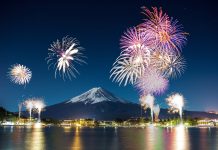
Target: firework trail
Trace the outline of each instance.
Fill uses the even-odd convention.
[[[152,122],[153,124],[153,113],[154,101],[155,99],[153,98],[155,97],[150,94],[146,95],[144,95],[140,97],[140,101],[141,105],[144,109],[150,108]]]
[[[82,59],[85,58],[81,52],[82,48],[79,46],[79,42],[74,38],[66,36],[67,37],[62,38],[62,41],[57,40],[57,41],[52,43],[50,46],[52,46],[48,49],[49,51],[48,56],[46,59],[50,69],[50,66],[53,66],[55,69],[55,79],[56,77],[58,72],[60,76],[62,76],[64,80],[66,78],[64,77],[71,79],[71,77],[76,77],[76,73],[79,74],[78,70],[75,68],[75,64],[81,64],[87,63]]]
[[[186,33],[182,31],[183,29],[182,25],[179,25],[177,20],[173,20],[173,18],[170,18],[165,12],[164,14],[161,8],[158,11],[158,8],[154,7],[150,11],[148,8],[144,7],[143,8],[143,13],[146,15],[147,19],[145,19],[144,23],[140,24],[139,27],[142,32],[144,31],[153,41],[153,48],[155,49],[159,48],[158,49],[165,51],[174,51],[179,52],[182,48],[183,46],[186,42]]]
[[[39,97],[36,101],[35,99],[34,105],[36,110],[38,114],[38,120],[40,123],[41,119],[41,117],[40,119],[41,116],[41,112],[46,105],[45,104],[43,100],[44,99],[39,99]]]
[[[12,82],[16,84],[23,85],[24,85],[30,82],[32,75],[32,71],[31,73],[30,69],[23,65],[20,64],[16,64],[14,65],[10,68],[9,69],[9,75]]]
[[[179,112],[180,118],[182,122],[182,110],[184,106],[184,99],[183,95],[177,93],[175,94],[170,95],[167,99],[166,97],[166,100],[170,108],[169,107],[169,111],[175,113],[175,112]]]
[[[33,98],[29,98],[31,99],[26,99],[28,100],[24,101],[24,105],[29,112],[30,120],[31,122],[32,112],[35,107],[35,99]]]
[[[154,104],[153,110],[156,122],[158,119],[158,118],[160,111],[160,107],[157,103],[155,106]]]
[[[19,112],[18,116],[19,118],[20,119],[22,107],[22,104],[18,104],[18,108]]]
[[[21,114],[23,103],[19,103],[18,106],[19,114],[18,115],[20,120]]]
[[[149,68],[149,69],[145,71],[143,75],[137,80],[134,86],[137,88],[142,95],[147,94],[160,94],[164,92],[167,89],[168,85],[168,80],[166,79],[154,69],[153,68]]]

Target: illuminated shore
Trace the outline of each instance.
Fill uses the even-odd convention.
[[[55,126],[64,127],[148,127],[152,126],[159,127],[175,127],[179,125],[181,125],[181,123],[179,119],[172,119],[160,120],[153,123],[149,121],[142,118],[134,118],[136,119],[131,119],[124,121],[120,120],[112,121],[98,121],[91,119],[87,119],[67,120],[62,120],[54,122],[43,122],[33,121],[29,122],[28,120],[22,120],[23,122],[4,121],[0,123],[0,126],[18,126],[37,127]],[[207,119],[203,120],[184,120],[182,124],[185,127],[218,127],[218,119],[212,119],[208,120]]]

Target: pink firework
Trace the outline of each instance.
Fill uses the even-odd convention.
[[[140,30],[135,27],[131,28],[129,28],[125,33],[124,31],[124,36],[123,34],[120,40],[121,49],[122,49],[129,52],[129,53],[133,53],[134,51],[134,47],[148,47],[146,48],[150,47],[151,43],[151,41],[148,35],[147,37],[147,34],[141,33]]]
[[[135,86],[139,91],[142,95],[149,94],[158,94],[156,95],[163,93],[167,89],[168,85],[168,80],[166,79],[154,69],[152,68],[148,68],[141,77],[136,81]]]
[[[164,14],[161,8],[158,11],[158,8],[154,7],[150,10],[145,7],[143,7],[143,12],[147,17],[147,19],[145,19],[145,22],[139,25],[141,32],[145,32],[152,40],[153,46],[152,48],[157,49],[157,48],[163,51],[174,51],[179,52],[184,44],[186,43],[186,33],[181,30],[183,29],[182,25],[179,25],[177,20],[173,20],[173,18],[170,18],[165,12]]]

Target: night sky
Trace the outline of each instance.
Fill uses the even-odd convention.
[[[58,103],[78,95],[94,87],[102,87],[110,91],[120,97],[131,101],[138,102],[138,95],[136,90],[131,86],[124,87],[112,82],[109,78],[111,66],[120,53],[119,42],[121,35],[127,28],[140,24],[145,17],[141,12],[141,7],[144,6],[151,8],[151,6],[162,7],[165,12],[179,21],[183,26],[185,31],[189,33],[187,45],[183,48],[183,54],[187,62],[187,67],[185,73],[179,78],[170,80],[170,86],[165,94],[156,98],[162,107],[166,107],[165,102],[166,96],[173,92],[181,92],[186,99],[186,109],[193,110],[218,110],[218,39],[217,41],[218,29],[217,4],[212,1],[195,1],[185,0],[181,1],[155,0],[104,0],[94,1],[82,0],[60,1],[55,2],[55,0],[45,2],[43,1],[24,1],[22,0],[14,2],[5,0],[0,2],[0,50],[1,54],[0,61],[0,106],[3,106],[12,111],[16,111],[18,102],[29,97],[43,97],[47,105]],[[87,58],[86,61],[89,65],[76,66],[80,73],[76,79],[63,81],[61,77],[55,78],[53,69],[48,70],[47,62],[45,60],[51,43],[67,35],[75,37],[80,41],[81,46],[85,48],[84,54]],[[28,66],[32,71],[33,75],[31,82],[24,87],[11,83],[7,74],[9,66],[18,63]]]

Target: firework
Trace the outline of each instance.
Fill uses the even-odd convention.
[[[41,99],[37,99],[34,104],[36,110],[38,114],[38,119],[40,122],[41,118],[40,120],[41,112],[46,105],[45,104],[43,100]]]
[[[144,109],[150,108],[152,123],[153,121],[153,113],[154,101],[154,99],[155,101],[154,96],[153,96],[149,94],[148,95],[144,95],[140,97],[140,102],[142,107],[144,107]]]
[[[138,29],[134,27],[135,28],[129,28],[125,33],[124,31],[124,36],[123,34],[120,40],[121,49],[126,50],[128,50],[128,52],[133,53],[135,51],[135,47],[139,47],[138,48],[142,47],[146,47],[148,48],[152,44],[148,35],[147,37],[147,34],[142,34]]]
[[[48,57],[46,58],[48,65],[49,63],[49,69],[51,65],[52,66],[55,68],[55,76],[56,78],[57,74],[58,71],[59,75],[63,77],[64,80],[65,78],[66,77],[70,79],[72,78],[70,77],[76,77],[76,73],[79,74],[78,70],[75,68],[75,64],[82,64],[87,63],[81,58],[84,58],[83,54],[81,52],[82,48],[79,46],[79,42],[74,38],[66,36],[67,37],[62,38],[62,41],[56,40],[58,41],[54,42],[53,43],[49,49]]]
[[[24,85],[30,82],[32,75],[32,71],[31,73],[30,69],[23,65],[19,64],[16,64],[12,66],[9,70],[10,70],[9,73],[10,78],[13,83],[21,85]]]
[[[134,84],[138,77],[142,75],[145,69],[150,63],[150,57],[151,49],[147,46],[149,42],[149,40],[145,38],[147,37],[142,37],[140,33],[139,34],[136,28],[131,28],[125,32],[121,39],[121,48],[123,49],[119,57],[118,57],[113,65],[113,67],[111,70],[111,74],[110,78],[113,77],[113,81],[119,82],[120,86],[124,80],[124,86],[126,86],[128,82],[129,83]]]
[[[150,68],[146,70],[142,76],[138,79],[134,85],[139,91],[140,93],[144,95],[147,94],[160,94],[164,92],[167,89],[168,85],[168,80],[166,79],[154,69],[152,68]]]
[[[169,109],[171,112],[176,113],[174,112],[179,112],[179,114],[182,121],[182,109],[184,105],[184,99],[183,95],[176,93],[177,94],[170,95],[166,100],[170,108]]]
[[[158,104],[156,104],[155,106],[154,104],[153,110],[156,122],[158,119],[158,117],[160,112],[160,108]]]
[[[133,63],[136,64],[148,66],[150,62],[150,54],[152,50],[149,48],[150,42],[148,37],[146,36],[142,36],[142,34],[138,32],[136,28],[131,28],[127,30],[121,38],[121,49],[123,49],[120,55],[121,56],[117,58],[128,58],[133,57]]]
[[[179,25],[177,20],[173,20],[173,18],[170,18],[165,12],[164,14],[161,8],[158,11],[158,8],[154,7],[150,10],[145,7],[143,7],[143,13],[146,15],[147,19],[145,19],[145,22],[139,25],[139,27],[142,32],[144,31],[153,41],[153,47],[154,49],[158,48],[162,50],[172,51],[176,50],[176,52],[179,52],[184,44],[186,43],[186,33],[182,31],[183,29],[182,25]]]
[[[24,105],[29,112],[30,120],[31,122],[32,112],[35,107],[34,104],[35,106],[35,99],[33,98],[29,99],[28,98],[25,102],[24,100]]]
[[[180,54],[176,54],[163,52],[155,51],[157,52],[153,52],[151,56],[151,65],[157,69],[163,76],[167,78],[172,77],[176,77],[181,76],[185,69],[185,65],[186,63],[184,59]]]
[[[117,60],[113,65],[113,67],[110,72],[111,72],[110,78],[113,77],[113,81],[118,82],[120,86],[125,79],[124,86],[126,86],[128,82],[129,83],[134,84],[135,82],[142,73],[144,69],[144,65],[140,63],[137,62],[139,61],[134,61],[136,60],[132,57],[128,58],[122,58],[122,57],[118,59]]]
[[[21,112],[23,103],[19,103],[18,106],[19,113],[18,114],[19,120],[21,116]]]

